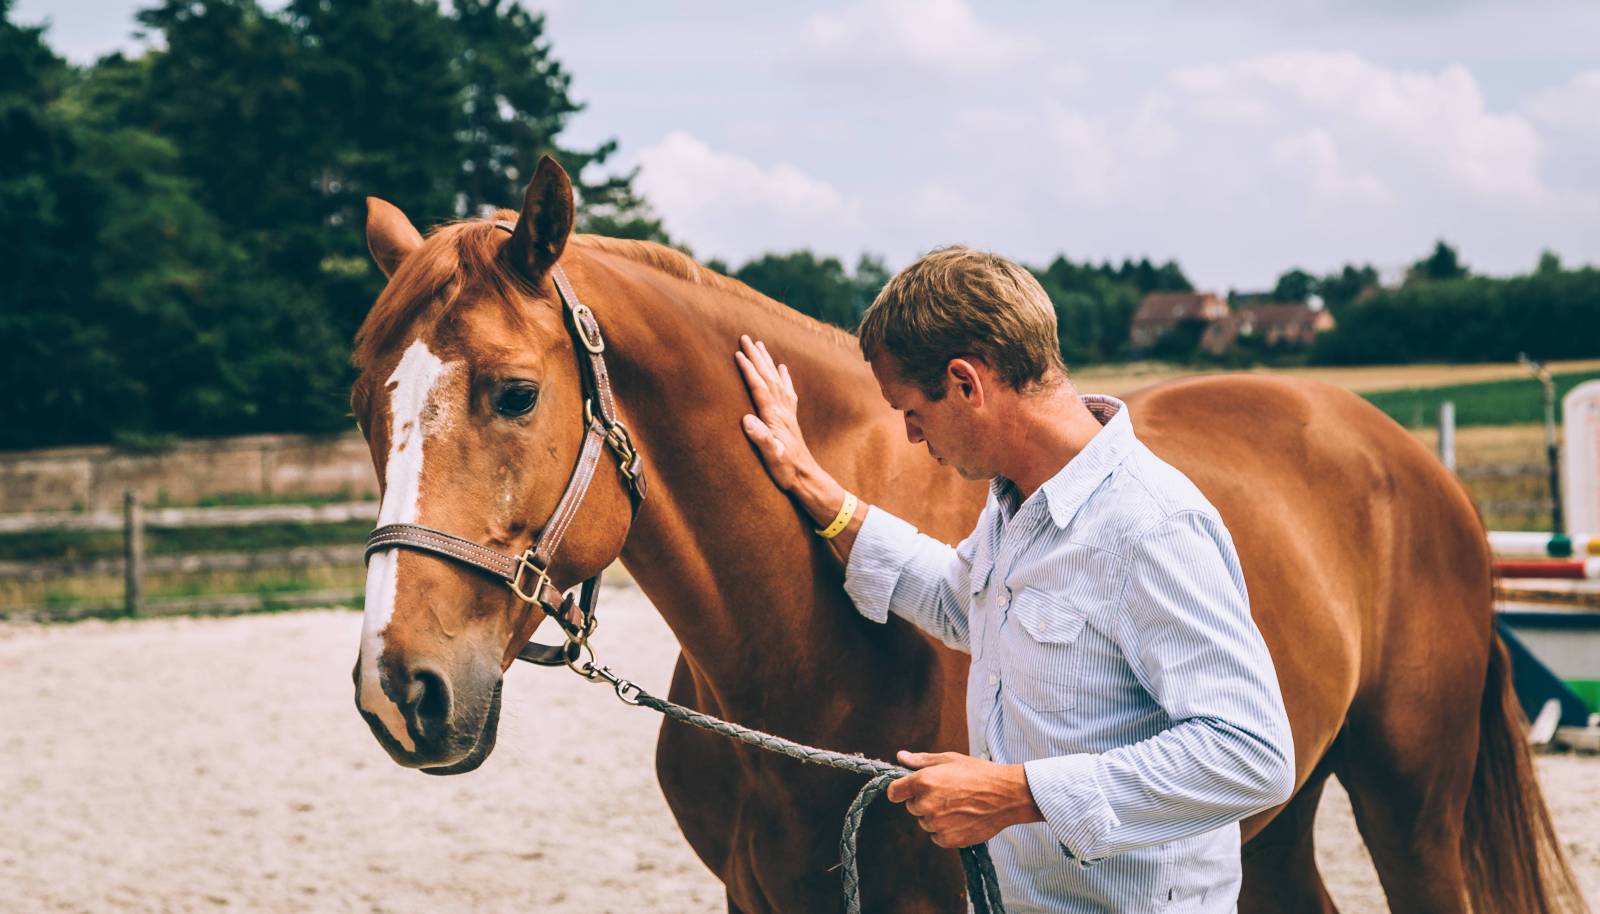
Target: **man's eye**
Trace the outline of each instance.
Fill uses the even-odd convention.
[[[493,405],[495,412],[502,417],[513,418],[527,414],[535,405],[538,393],[535,387],[528,385],[514,385],[503,388],[496,394]]]

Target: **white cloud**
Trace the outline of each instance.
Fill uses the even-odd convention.
[[[1490,112],[1476,80],[1464,66],[1449,66],[1435,73],[1389,69],[1349,52],[1283,51],[1233,63],[1179,70],[1168,81],[1186,106],[1201,119],[1225,126],[1266,127],[1293,123],[1300,131],[1316,129],[1349,137],[1378,156],[1424,168],[1441,170],[1470,193],[1532,200],[1541,196],[1539,134],[1521,114]]]
[[[1266,283],[1293,264],[1320,271],[1356,259],[1384,264],[1421,255],[1436,238],[1449,238],[1486,270],[1523,269],[1544,245],[1568,252],[1594,247],[1577,240],[1600,229],[1594,170],[1580,171],[1575,157],[1592,154],[1593,142],[1556,141],[1556,122],[1570,132],[1593,130],[1600,75],[1586,74],[1517,108],[1490,105],[1472,73],[1460,65],[1421,70],[1385,66],[1351,52],[1285,51],[1209,65],[1174,68],[1120,105],[1102,105],[1093,94],[1069,93],[1017,103],[1000,96],[958,112],[938,149],[944,168],[985,174],[990,181],[949,184],[969,200],[944,199],[921,210],[932,215],[988,210],[978,224],[933,221],[925,232],[965,231],[987,245],[1025,258],[1044,259],[1061,249],[1077,257],[1177,256],[1198,282]]]
[[[1534,119],[1552,127],[1600,139],[1600,68],[1582,72],[1574,76],[1568,84],[1542,91],[1528,101],[1526,108]]]
[[[786,162],[765,166],[731,153],[719,151],[687,132],[674,130],[640,152],[638,187],[664,217],[668,230],[708,256],[745,257],[763,251],[811,245],[819,228],[854,232],[859,226],[859,207],[827,182],[813,177]]]
[[[980,20],[965,0],[862,0],[849,7],[815,13],[806,21],[804,41],[814,56],[822,59],[860,63],[909,63],[925,69],[957,72],[988,69],[1012,64],[1031,45],[1025,38]],[[1058,75],[1070,78],[1070,70],[1062,70]]]
[[[1390,194],[1378,178],[1370,174],[1355,173],[1346,166],[1330,133],[1322,128],[1313,128],[1300,134],[1283,137],[1273,143],[1270,150],[1273,159],[1289,180],[1303,182],[1308,188],[1312,199],[1317,206],[1336,206],[1342,203],[1381,204],[1390,200]]]

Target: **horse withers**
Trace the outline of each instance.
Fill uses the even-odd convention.
[[[812,321],[662,246],[576,234],[570,180],[547,158],[530,183],[521,212],[443,226],[424,238],[394,206],[369,202],[368,247],[390,281],[357,335],[354,405],[383,487],[380,522],[442,531],[507,557],[526,553],[570,487],[591,429],[583,351],[552,279],[558,263],[603,329],[618,418],[630,429],[651,494],[638,504],[615,463],[599,462],[547,571],[556,588],[587,580],[618,556],[676,634],[681,650],[669,697],[700,710],[823,747],[889,759],[897,748],[964,751],[965,660],[898,620],[875,626],[850,609],[837,561],[773,485],[738,427],[749,401],[730,359],[742,332],[763,338],[802,388],[801,419],[814,451],[851,491],[950,543],[970,531],[986,494],[908,443],[849,335]],[[1582,909],[1534,779],[1501,647],[1493,636],[1489,549],[1472,505],[1455,479],[1406,432],[1348,391],[1307,382],[1238,375],[1166,383],[1126,397],[1140,440],[1195,481],[1221,513],[1237,543],[1256,620],[1274,657],[1295,739],[1298,790],[1288,803],[1245,821],[1243,911],[1332,912],[1313,854],[1312,821],[1328,775],[1343,782],[1394,911],[1535,913]],[[435,553],[403,548],[371,554],[355,701],[380,742],[397,762],[433,773],[460,773],[480,765],[493,747],[502,676],[544,615],[494,576]],[[670,722],[660,732],[656,764],[662,790],[691,847],[727,887],[730,912],[809,912],[839,909],[837,827],[860,779],[779,759]],[[935,847],[900,809],[873,808],[861,837],[865,909],[886,912],[964,911],[956,855]],[[1173,873],[1167,891],[1182,898],[1183,873]]]

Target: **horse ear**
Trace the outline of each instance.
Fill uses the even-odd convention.
[[[543,277],[561,256],[575,223],[575,204],[571,182],[567,173],[550,155],[541,156],[535,173],[526,190],[522,210],[506,249],[507,255],[515,267],[534,280]]]
[[[407,255],[422,245],[423,239],[418,231],[399,208],[379,198],[366,197],[368,211],[366,227],[367,242],[371,256],[386,276],[392,276]]]

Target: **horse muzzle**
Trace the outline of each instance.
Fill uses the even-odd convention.
[[[494,747],[501,702],[502,682],[498,666],[449,672],[443,667],[422,662],[408,667],[393,663],[380,664],[380,689],[363,688],[359,661],[353,676],[357,708],[380,744],[398,764],[433,774],[465,773],[478,767]]]

